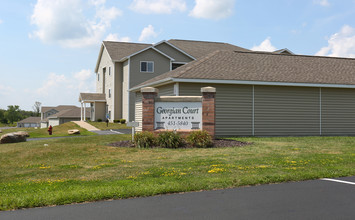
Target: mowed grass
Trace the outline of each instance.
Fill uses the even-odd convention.
[[[49,137],[70,136],[74,136],[68,134],[68,130],[74,129],[78,129],[80,131],[80,135],[86,135],[84,136],[91,135],[97,135],[94,133],[90,132],[85,129],[82,128],[76,124],[72,122],[69,122],[56,126],[53,127],[53,131],[52,135],[48,135],[48,128],[36,128],[38,129],[32,128],[23,128],[25,127],[20,128],[14,127],[16,128],[7,129],[3,130],[1,134],[2,135],[6,133],[9,133],[19,131],[24,131],[28,132],[30,136],[29,138],[38,138]]]
[[[121,148],[106,146],[112,142],[130,139],[130,135],[108,135],[106,136],[92,136],[62,139],[35,141],[16,144],[6,144],[0,145],[0,210],[8,210],[13,209],[108,199],[116,199],[140,196],[148,196],[167,193],[214,189],[280,182],[355,175],[355,137],[307,137],[259,138],[238,138],[237,140],[255,143],[244,147],[225,148],[191,149],[167,149],[157,148],[151,149]]]

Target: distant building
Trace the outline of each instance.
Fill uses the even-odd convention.
[[[17,127],[40,127],[41,117],[29,117],[27,118],[22,120],[18,122],[17,123]]]
[[[73,121],[77,121],[81,120],[81,108],[77,107],[78,106],[66,105],[60,105],[56,107],[44,106],[41,108],[40,127],[43,128],[51,126],[55,126],[68,122]],[[87,115],[91,114],[90,113],[90,109],[89,107],[86,111]]]

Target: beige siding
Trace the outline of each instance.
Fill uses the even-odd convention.
[[[355,135],[355,89],[338,89],[322,88],[321,97],[322,95],[322,135]]]
[[[173,58],[174,58],[174,62],[191,62],[192,60],[191,58],[177,50],[169,45],[165,43],[163,43],[154,47],[161,51],[165,54]]]
[[[127,109],[128,103],[128,91],[129,73],[129,62],[127,61],[126,60],[123,64],[123,77],[122,82],[123,80],[122,93],[122,118],[128,120],[128,107]]]
[[[133,120],[139,123],[139,127],[136,128],[137,131],[141,131],[142,129],[142,94],[139,92],[136,93],[135,110],[135,120]]]
[[[181,96],[196,96],[201,95],[201,87],[211,86],[216,88],[216,136],[248,136],[252,135],[252,86],[246,85],[228,85],[216,84],[180,83],[180,92],[179,90]]]
[[[319,88],[293,87],[269,86],[255,86],[254,99],[255,124],[254,124],[256,136],[276,136],[299,135],[319,135],[320,125],[320,110],[319,105],[320,101],[319,94]]]
[[[169,59],[161,54],[152,49],[149,49],[145,51],[130,58],[130,88],[134,87],[134,86],[139,84],[152,78],[162,74],[166,72],[170,71],[170,59]],[[142,61],[153,61],[154,63],[154,72],[152,73],[144,72],[140,72],[140,62]]]
[[[114,74],[114,84],[113,93],[114,105],[113,118],[114,120],[121,119],[122,117],[122,91],[123,71],[123,64],[121,63],[115,63]]]
[[[95,121],[97,121],[98,119],[102,119],[100,120],[105,121],[106,117],[106,104],[103,102],[96,102],[94,103],[95,109],[94,108]]]

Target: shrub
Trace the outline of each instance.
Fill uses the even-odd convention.
[[[120,120],[113,120],[114,123],[120,123]]]
[[[156,142],[156,138],[153,133],[144,131],[143,132],[137,133],[135,134],[134,139],[134,143],[136,147],[141,148],[147,148],[152,147],[154,146]]]
[[[157,144],[161,147],[166,148],[178,148],[183,146],[184,142],[182,138],[181,138],[179,134],[170,131],[166,131],[160,133],[157,140]]]
[[[126,122],[126,119],[120,119],[120,123],[123,124],[127,123]]]
[[[189,134],[186,139],[188,140],[186,141],[194,147],[201,148],[213,147],[213,141],[211,135],[207,132],[203,130],[198,130],[200,131],[194,131]]]
[[[101,122],[102,122],[102,119],[99,119],[96,121]]]

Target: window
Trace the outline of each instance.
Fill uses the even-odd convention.
[[[141,62],[140,63],[140,71],[143,72],[154,72],[154,62],[152,61],[143,61]]]
[[[109,67],[109,75],[111,75],[111,67]]]
[[[108,92],[109,98],[111,98],[111,89],[109,89]]]

